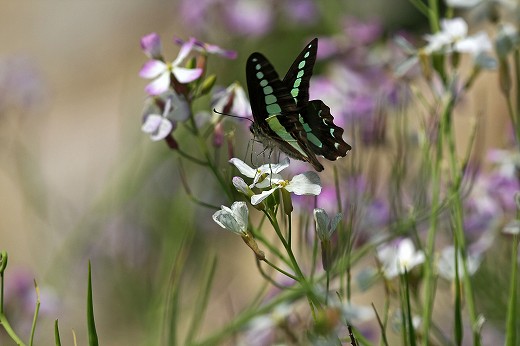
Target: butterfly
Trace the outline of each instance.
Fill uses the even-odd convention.
[[[334,124],[330,109],[322,100],[309,100],[309,84],[317,54],[318,39],[314,38],[295,59],[282,81],[270,62],[260,53],[256,52],[250,55],[246,64],[246,75],[248,91],[254,120],[250,128],[251,132],[268,148],[278,148],[290,157],[310,163],[317,172],[325,169],[318,160],[317,155],[332,161],[345,156],[352,147],[342,139],[343,129]]]

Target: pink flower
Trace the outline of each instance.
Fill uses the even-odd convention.
[[[146,86],[145,91],[151,95],[158,95],[168,90],[171,82],[171,75],[173,75],[178,82],[183,84],[191,82],[197,79],[202,75],[203,71],[201,68],[194,68],[192,69],[181,67],[181,65],[193,48],[194,42],[190,40],[182,45],[178,56],[173,62],[169,63],[159,59],[151,59],[145,63],[140,72],[140,76],[147,79],[153,79],[153,81]],[[145,43],[144,48],[147,55],[156,52],[157,39],[148,38],[150,35],[143,37]]]

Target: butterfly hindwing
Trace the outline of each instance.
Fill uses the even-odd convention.
[[[341,157],[344,157],[352,147],[344,141],[342,137],[344,130],[333,123],[333,117],[330,112],[330,108],[320,100],[313,100],[308,103],[304,110],[301,111],[302,119],[300,119],[306,132],[308,145],[315,154],[322,156],[329,160],[333,161]]]

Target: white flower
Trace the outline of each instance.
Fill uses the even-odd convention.
[[[451,7],[453,7],[468,8],[473,7],[482,2],[484,0],[445,0],[446,4]]]
[[[144,88],[146,92],[151,95],[157,95],[162,93],[168,89],[170,82],[171,74],[173,74],[177,81],[181,83],[189,83],[199,78],[202,74],[203,70],[199,68],[188,69],[180,66],[181,64],[193,48],[194,42],[190,40],[182,45],[178,56],[173,62],[167,63],[158,59],[152,59],[146,62],[140,71],[140,76],[147,79],[155,79]]]
[[[481,31],[473,35],[460,40],[454,43],[454,50],[461,53],[468,53],[475,57],[481,53],[491,51],[493,47],[491,42],[486,32]]]
[[[243,88],[238,82],[234,82],[228,87],[215,93],[212,98],[212,104],[213,108],[220,112],[227,113],[237,116],[244,117],[249,117],[252,113],[250,103]]]
[[[231,163],[245,176],[253,179],[253,183],[250,186],[251,188],[255,186],[256,183],[260,181],[260,179],[265,178],[264,174],[275,174],[280,172],[284,169],[288,167],[290,162],[289,158],[285,159],[278,164],[264,164],[257,168],[253,168],[251,167],[241,160],[237,158],[233,158],[228,161]]]
[[[310,171],[295,176],[289,181],[284,179],[278,174],[269,175],[262,181],[254,185],[258,188],[265,188],[270,187],[270,189],[262,192],[251,197],[251,204],[256,205],[263,201],[266,198],[277,190],[282,188],[289,192],[293,192],[297,195],[319,195],[321,192],[321,182],[317,172]]]
[[[245,202],[234,202],[230,208],[225,206],[221,206],[222,209],[214,213],[212,217],[215,222],[223,228],[232,232],[239,235],[243,236],[247,235],[248,219],[248,211],[247,206]]]
[[[317,207],[314,211],[314,217],[316,224],[316,230],[318,234],[319,239],[322,241],[330,239],[338,224],[342,217],[342,214],[339,213],[331,220],[325,210]]]
[[[377,257],[383,267],[383,272],[386,278],[390,279],[405,273],[405,271],[409,271],[414,267],[424,262],[425,258],[423,251],[416,251],[414,245],[410,239],[405,238],[393,244],[379,246],[377,249]]]
[[[452,19],[443,19],[440,24],[442,30],[432,35],[426,35],[424,40],[428,41],[428,45],[423,50],[428,54],[436,52],[445,52],[449,53],[453,51],[461,53],[469,53],[475,57],[484,52],[491,51],[492,49],[492,44],[486,32],[480,32],[471,36],[467,36],[468,32],[468,26],[464,19],[460,18],[456,18]]]
[[[451,281],[455,279],[455,248],[452,246],[448,246],[442,250],[441,255],[437,263],[437,269],[440,276],[446,279]],[[467,267],[469,275],[473,275],[479,267],[481,259],[477,256],[471,256],[471,255],[467,257]],[[462,275],[462,270],[463,266],[462,259],[460,252],[458,254],[458,273],[460,278]]]
[[[502,231],[504,234],[515,235],[519,235],[520,233],[520,220],[515,220],[517,219],[510,221],[509,223],[505,225]]]
[[[149,134],[152,141],[157,141],[161,140],[165,138],[170,134],[173,129],[173,123],[166,117],[170,113],[171,105],[171,99],[167,98],[165,107],[162,115],[156,114],[148,114],[145,119],[144,123],[142,125],[141,130],[146,133]]]

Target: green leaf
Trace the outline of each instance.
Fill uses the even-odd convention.
[[[61,346],[61,341],[59,331],[58,323],[58,319],[56,319],[55,322],[54,335],[55,333],[55,342],[56,346]]]
[[[517,234],[513,238],[513,243],[511,273],[510,295],[509,299],[507,319],[506,334],[506,340],[505,345],[510,346],[517,345],[517,340],[516,329],[518,324],[517,315],[518,293],[518,281],[517,276],[518,268],[518,264],[517,260],[518,256],[519,238]]]
[[[95,325],[93,305],[92,291],[91,268],[91,264],[89,260],[88,275],[88,281],[87,304],[87,322],[89,341],[89,346],[98,346],[98,339]]]

